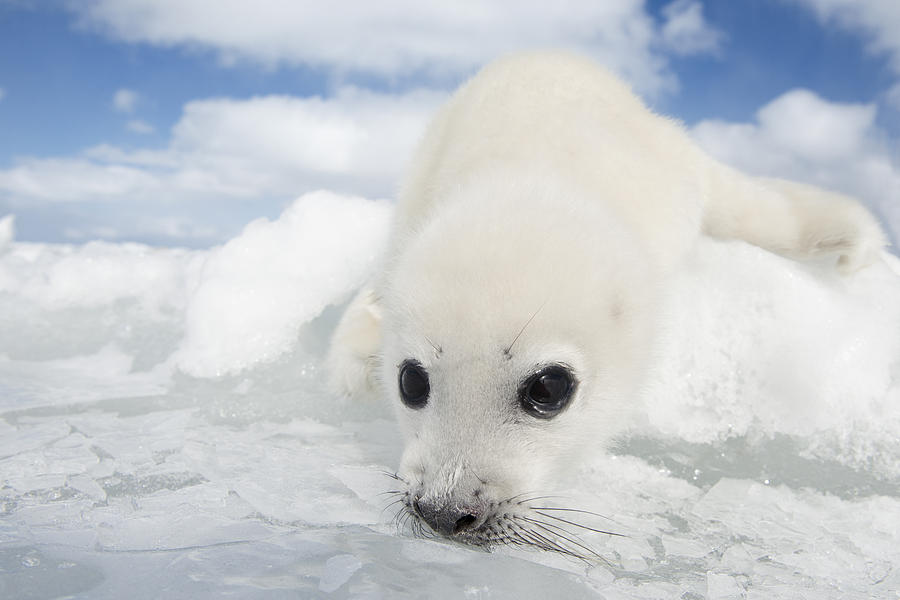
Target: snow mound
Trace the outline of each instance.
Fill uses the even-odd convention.
[[[316,316],[329,304],[343,299],[361,283],[385,242],[390,209],[387,202],[377,202],[320,191],[305,195],[293,204],[274,222],[262,219],[249,223],[240,235],[209,254],[201,270],[198,285],[191,291],[186,313],[186,335],[177,355],[178,366],[187,373],[199,377],[217,376],[239,372],[259,362],[267,362],[288,352],[296,340],[299,327]]]
[[[674,288],[657,369],[646,406],[647,429],[655,434],[695,443],[708,443],[738,436],[783,435],[805,438],[808,452],[842,460],[860,467],[874,468],[884,476],[900,477],[900,465],[896,435],[900,424],[900,260],[885,252],[880,264],[845,277],[826,265],[800,265],[744,243],[703,240]]]

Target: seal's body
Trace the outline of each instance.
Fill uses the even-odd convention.
[[[565,54],[537,53],[507,57],[488,66],[462,87],[438,113],[417,150],[402,190],[384,270],[353,300],[335,334],[329,360],[334,381],[342,391],[357,395],[373,391],[394,404],[407,442],[399,474],[407,486],[403,501],[408,510],[440,533],[474,544],[515,543],[552,547],[552,534],[544,530],[542,543],[527,519],[531,506],[522,495],[549,492],[587,446],[599,452],[627,421],[653,345],[659,301],[669,279],[700,235],[740,239],[797,259],[835,255],[839,269],[850,272],[876,260],[885,239],[873,217],[854,201],[804,185],[747,177],[714,161],[697,147],[678,124],[651,113],[619,80],[587,60]]]

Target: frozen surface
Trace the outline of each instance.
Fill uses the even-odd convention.
[[[625,537],[581,536],[606,559],[590,565],[552,554],[500,549],[490,554],[396,531],[385,495],[401,449],[389,407],[335,399],[322,390],[322,355],[341,305],[374,267],[388,228],[390,205],[321,192],[298,199],[276,222],[256,221],[226,245],[205,252],[123,244],[49,245],[15,243],[13,219],[0,220],[0,598],[210,598],[215,597],[428,598],[899,598],[900,572],[900,267],[895,257],[846,279],[832,274],[827,265],[798,265],[743,244],[703,241],[676,287],[665,320],[665,334],[646,394],[646,416],[610,455],[588,460],[564,504],[605,514]]]

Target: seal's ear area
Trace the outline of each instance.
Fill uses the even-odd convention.
[[[332,337],[326,361],[329,386],[333,392],[354,397],[365,397],[371,395],[375,390],[374,376],[381,339],[382,311],[375,293],[371,287],[365,286],[357,294],[344,313]]]
[[[710,178],[709,195],[704,218],[704,232],[713,237],[741,239],[776,253],[798,260],[808,260],[833,256],[837,258],[837,268],[844,273],[851,273],[878,261],[886,242],[885,235],[873,215],[854,199],[808,185],[777,179],[750,178],[719,165]]]

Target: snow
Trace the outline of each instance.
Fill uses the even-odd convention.
[[[881,263],[849,277],[836,276],[826,264],[800,265],[741,243],[702,241],[677,282],[662,320],[664,335],[643,400],[645,416],[611,453],[587,460],[566,502],[606,515],[625,537],[582,536],[606,560],[588,564],[557,555],[508,548],[488,553],[397,530],[387,495],[402,447],[388,406],[333,397],[324,388],[322,362],[329,334],[353,290],[374,270],[388,231],[391,204],[318,191],[298,199],[275,221],[258,220],[222,247],[202,251],[103,243],[74,246],[16,242],[12,217],[0,219],[0,598],[10,598],[307,597],[366,598],[441,597],[488,598],[896,598],[900,585],[900,289],[900,261],[887,253]]]
[[[292,205],[274,223],[264,219],[251,222],[238,237],[212,252],[204,261],[199,282],[189,293],[184,341],[177,355],[178,366],[185,372],[200,377],[216,376],[243,371],[257,362],[266,362],[290,350],[299,327],[320,313],[327,304],[347,296],[359,283],[384,243],[390,211],[386,202],[375,203],[320,191],[307,195]]]

